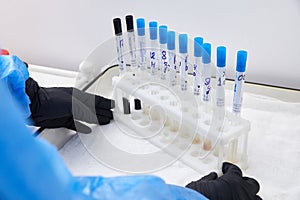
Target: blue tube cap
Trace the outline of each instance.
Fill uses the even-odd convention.
[[[217,47],[217,66],[220,67],[225,67],[226,65],[226,47],[224,46],[221,46]]]
[[[157,29],[158,23],[155,21],[151,21],[153,22],[149,22],[150,37],[150,40],[157,40]]]
[[[195,37],[194,40],[194,56],[196,57],[200,57],[202,56],[202,52],[203,38],[201,37]]]
[[[175,32],[173,31],[168,31],[167,45],[167,49],[170,50],[175,50]]]
[[[179,37],[179,53],[187,53],[188,41],[188,35],[186,34],[180,34]]]
[[[246,68],[247,56],[247,51],[243,50],[241,50],[237,52],[237,58],[236,71],[241,72],[245,72]]]
[[[167,42],[167,33],[168,31],[167,26],[163,25],[161,26],[159,26],[159,38],[160,44],[166,44]]]
[[[204,43],[202,46],[203,49],[202,54],[202,63],[205,64],[209,64],[211,61],[211,44],[209,43]]]
[[[142,18],[138,18],[137,20],[137,24],[138,36],[144,36],[145,34],[145,20]]]

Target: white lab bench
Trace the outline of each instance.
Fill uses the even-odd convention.
[[[298,120],[300,120],[300,92],[295,90],[291,90],[252,84],[245,84],[244,89],[244,95],[243,116],[252,123],[252,127],[249,137],[249,167],[244,173],[255,178],[260,182],[261,188],[260,195],[265,199],[298,199],[300,195],[300,125]],[[60,149],[60,153],[71,171],[75,175],[98,175],[107,176],[126,175],[127,173],[113,169],[96,160],[94,156],[90,153],[82,142],[79,135],[74,132],[63,129],[47,129],[42,132],[39,137],[45,138]],[[74,86],[75,80],[77,73],[68,71],[42,67],[31,65],[29,69],[32,77],[38,81],[41,86]],[[176,162],[171,165],[150,173],[162,177],[166,182],[183,186],[190,181],[195,180],[204,175],[197,172],[185,166],[179,162]],[[93,93],[97,93],[106,96],[110,95],[111,90],[108,88],[99,92],[99,86],[103,85],[103,79],[100,77],[87,91]],[[226,88],[232,90],[233,86],[233,81],[227,81]],[[114,122],[108,125],[103,130],[113,131],[112,127]],[[116,73],[112,71],[107,71],[108,79]],[[276,110],[278,110],[278,118],[276,115]],[[293,126],[289,125],[293,122]]]

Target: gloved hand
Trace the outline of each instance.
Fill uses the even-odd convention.
[[[186,187],[193,189],[197,191],[212,200],[262,200],[257,194],[260,188],[259,184],[255,179],[247,177],[243,177],[241,169],[235,165],[224,161],[222,168],[223,176],[218,177],[217,173],[213,172],[205,176],[199,180],[189,183]]]
[[[31,118],[34,123],[34,125],[46,128],[56,128],[63,127],[83,133],[90,133],[92,129],[78,121],[83,121],[89,123],[104,125],[109,123],[113,119],[113,115],[111,109],[114,108],[114,101],[100,96],[90,94],[71,87],[56,87],[48,88],[40,87],[36,81],[30,78],[26,82],[26,92],[29,97],[31,102],[30,106],[31,114]]]

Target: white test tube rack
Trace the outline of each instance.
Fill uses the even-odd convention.
[[[136,135],[142,137],[172,156],[179,159],[184,163],[197,171],[202,172],[206,170],[212,170],[212,164],[220,171],[223,161],[229,161],[239,165],[244,169],[247,168],[247,152],[248,134],[250,130],[250,122],[237,116],[226,110],[221,110],[215,107],[212,100],[210,105],[201,103],[201,96],[194,95],[193,89],[192,85],[188,85],[188,91],[181,92],[180,85],[171,88],[167,82],[162,80],[158,77],[151,76],[150,73],[141,72],[134,74],[130,71],[118,76],[113,77],[114,95],[116,102],[116,107],[114,113],[115,120],[132,130]],[[123,115],[123,105],[122,98],[124,94],[140,99],[143,103],[144,107],[144,111],[135,111],[131,108],[132,114]],[[235,140],[238,140],[238,146],[234,149],[231,148],[230,143]]]

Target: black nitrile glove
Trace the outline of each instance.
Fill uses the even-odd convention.
[[[30,107],[31,113],[31,119],[34,123],[34,125],[45,128],[58,128],[63,127],[83,133],[90,133],[91,129],[87,126],[77,121],[77,120],[89,123],[104,125],[109,123],[113,119],[113,115],[111,109],[114,108],[114,101],[100,96],[90,94],[71,87],[55,87],[49,88],[39,87],[38,83],[31,78],[26,81],[26,92],[31,101]]]
[[[199,180],[189,183],[186,187],[193,189],[204,195],[211,200],[262,200],[257,194],[260,188],[259,183],[255,179],[247,177],[243,177],[241,169],[235,165],[224,161],[222,168],[223,176],[218,177],[217,173],[213,172],[205,176]]]

